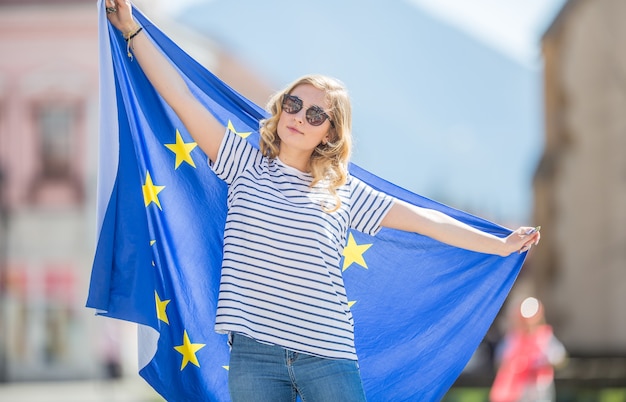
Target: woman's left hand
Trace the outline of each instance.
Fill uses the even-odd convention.
[[[509,249],[513,252],[518,251],[516,252],[522,253],[528,251],[533,245],[537,245],[540,240],[540,234],[539,227],[520,227],[508,236],[505,240],[505,242]]]

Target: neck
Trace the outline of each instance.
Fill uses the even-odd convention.
[[[282,148],[279,153],[278,157],[282,163],[288,166],[296,169],[302,172],[308,173],[310,170],[309,164],[310,160],[310,155],[305,153],[283,152]]]

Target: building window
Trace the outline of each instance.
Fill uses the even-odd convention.
[[[80,178],[79,119],[80,108],[76,102],[69,102],[49,101],[34,104],[33,114],[36,133],[38,140],[36,149],[39,166],[38,172],[29,191],[31,202],[42,205],[60,205],[75,204],[83,199],[83,187]]]
[[[71,139],[76,120],[76,114],[75,109],[72,105],[54,104],[45,104],[37,107],[36,114],[36,120],[40,137],[40,152],[42,168],[41,173],[44,179],[64,179],[71,177],[71,150],[72,146]]]

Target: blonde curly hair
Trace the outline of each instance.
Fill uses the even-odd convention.
[[[348,164],[351,152],[352,141],[351,134],[351,107],[348,93],[344,85],[339,81],[330,77],[315,74],[303,76],[272,96],[268,103],[267,108],[272,116],[262,121],[260,129],[260,148],[263,155],[271,159],[276,158],[279,153],[281,141],[277,132],[278,122],[282,112],[282,101],[285,94],[289,94],[297,87],[301,85],[310,85],[324,92],[329,109],[325,110],[332,122],[328,132],[329,141],[316,147],[311,155],[309,162],[310,173],[313,177],[311,187],[321,182],[327,183],[327,190],[335,199],[335,206],[329,209],[323,208],[328,212],[333,212],[340,208],[341,202],[337,194],[337,188],[346,183],[348,174]]]

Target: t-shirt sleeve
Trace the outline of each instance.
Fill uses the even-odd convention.
[[[244,171],[255,164],[256,161],[261,158],[261,154],[259,150],[254,147],[246,140],[229,129],[227,129],[219,149],[215,162],[209,164],[218,177],[224,181],[229,185]]]
[[[350,208],[351,220],[351,228],[372,236],[378,233],[381,228],[381,222],[393,204],[395,200],[392,196],[374,189],[364,182],[352,176],[350,182],[351,190],[351,204]]]

